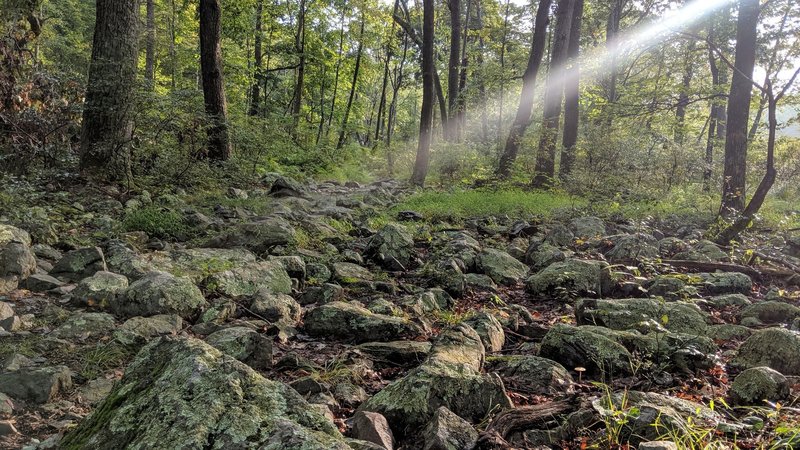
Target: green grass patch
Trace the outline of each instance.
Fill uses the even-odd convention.
[[[122,226],[125,231],[142,231],[153,237],[161,239],[172,239],[185,237],[189,231],[189,227],[184,217],[179,213],[168,208],[154,207],[147,207],[127,212],[122,222]]]
[[[540,216],[546,218],[551,216],[554,210],[568,208],[583,208],[587,205],[587,201],[578,197],[559,192],[535,191],[525,191],[518,189],[500,190],[477,189],[448,192],[427,191],[413,195],[393,208],[394,212],[405,210],[411,210],[422,214],[429,219],[443,221],[456,221],[472,217],[494,216],[507,214],[512,217]]]

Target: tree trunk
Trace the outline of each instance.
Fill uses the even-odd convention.
[[[608,65],[608,77],[605,84],[606,101],[606,105],[603,112],[603,123],[608,129],[613,125],[614,105],[617,100],[617,87],[618,69],[617,65],[619,44],[618,38],[622,13],[626,0],[612,0],[611,6],[606,25],[606,50],[609,58]]]
[[[555,158],[556,144],[562,107],[562,102],[564,90],[564,69],[568,51],[571,28],[571,24],[575,0],[558,0],[553,48],[551,55],[551,61],[545,89],[543,121],[533,180],[533,187],[546,187],[552,184],[555,174]]]
[[[362,10],[359,37],[359,41],[357,49],[356,57],[351,87],[342,122],[339,136],[336,148],[338,150],[342,148],[346,140],[347,134],[348,122],[350,113],[356,92],[361,62],[364,39],[365,21],[365,14]]]
[[[510,0],[507,0],[505,10],[503,26],[503,35],[501,43],[500,56],[500,81],[499,104],[499,108],[497,126],[497,138],[499,142],[502,135],[502,127],[504,112],[505,88],[505,56],[507,44],[508,26],[510,4]]]
[[[747,140],[753,74],[757,47],[757,29],[759,18],[759,0],[739,0],[739,13],[738,18],[734,70],[727,107],[727,126],[723,180],[723,192],[720,213],[724,218],[743,211],[745,199]]]
[[[387,150],[387,161],[390,175],[394,173],[394,156],[391,147],[391,139],[393,134],[393,130],[396,119],[396,115],[398,99],[398,95],[404,78],[404,68],[407,56],[409,40],[407,34],[403,40],[403,51],[401,59],[397,64],[395,72],[396,74],[393,81],[392,100],[390,104],[386,130],[386,135],[385,139]]]
[[[249,112],[249,116],[258,116],[260,105],[260,86],[261,82],[263,65],[262,40],[263,0],[258,0],[256,8],[256,16],[254,34],[254,70],[253,81],[251,89],[251,102]]]
[[[148,88],[152,89],[154,87],[155,79],[155,58],[156,37],[155,16],[155,11],[154,0],[146,0],[146,26],[147,30],[146,43],[145,74],[145,78]]]
[[[305,64],[306,60],[305,55],[305,13],[306,5],[305,0],[300,0],[297,32],[295,36],[295,50],[299,56],[296,80],[291,111],[293,119],[293,133],[296,139],[299,123],[302,104],[302,98],[304,87]]]
[[[422,74],[423,95],[420,119],[420,129],[419,140],[415,164],[411,180],[413,184],[420,186],[424,185],[429,165],[430,147],[432,135],[432,124],[434,93],[434,16],[435,12],[433,0],[423,0],[423,28],[421,64]]]
[[[205,110],[210,122],[207,132],[209,141],[207,155],[212,160],[228,160],[232,153],[227,118],[227,105],[222,68],[221,37],[221,6],[219,0],[200,0],[199,9],[200,25],[199,29],[201,52],[200,59]]]
[[[96,7],[96,20],[83,117],[80,162],[80,170],[90,176],[98,176],[109,181],[132,181],[130,158],[130,144],[133,127],[131,119],[137,70],[139,34],[139,1],[124,2],[109,0],[98,0]]]
[[[756,114],[748,135],[748,140],[753,140],[757,134],[762,118],[763,113],[767,106],[768,99],[766,93],[761,93],[759,100],[759,104],[756,110]],[[769,81],[769,76],[773,73],[780,73],[782,68],[775,68],[779,51],[782,46],[775,44],[766,67],[764,85]],[[784,36],[785,30],[792,8],[792,2],[787,2],[787,7],[784,13],[779,26],[775,35],[780,37]]]
[[[457,118],[458,98],[459,70],[461,57],[460,53],[461,29],[461,0],[448,0],[448,5],[450,12],[451,25],[450,40],[450,48],[448,74],[448,119],[447,121],[448,129],[445,134],[446,140],[451,141],[457,141],[459,132],[459,126]]]
[[[171,0],[170,3],[171,7],[170,30],[170,40],[169,51],[171,70],[171,86],[172,90],[176,90],[177,80],[177,53],[176,49],[177,39],[176,23],[177,17],[177,9],[176,0]]]
[[[375,128],[375,135],[374,137],[376,144],[382,139],[382,134],[385,123],[385,118],[387,106],[387,92],[390,75],[390,65],[393,54],[393,48],[391,40],[395,38],[395,31],[396,24],[393,20],[389,39],[387,39],[386,48],[386,58],[384,66],[384,70],[377,116],[377,125]],[[395,0],[393,11],[397,13],[399,5],[399,0]]]
[[[577,143],[579,125],[580,73],[579,61],[581,28],[584,5],[584,0],[575,0],[569,38],[568,53],[571,66],[566,72],[565,83],[564,128],[561,158],[559,170],[559,175],[562,180],[571,174],[575,160],[575,147]]]
[[[458,93],[456,102],[457,140],[461,141],[465,132],[466,126],[466,88],[468,65],[468,41],[470,26],[472,0],[467,0],[464,26],[463,27],[463,39],[461,45],[461,63],[459,77]]]
[[[343,58],[343,45],[345,30],[345,9],[347,5],[344,3],[341,16],[340,35],[337,60],[335,71],[333,88],[329,114],[327,120],[326,139],[330,130],[333,116],[334,116],[337,97],[340,74],[342,60]]]
[[[713,152],[717,138],[718,127],[720,126],[721,111],[723,107],[719,100],[715,98],[711,100],[711,108],[709,120],[705,157],[705,166],[703,174],[703,192],[711,192],[711,181],[713,174]],[[712,85],[714,89],[714,93],[718,92],[720,80],[719,68],[715,59],[713,49],[709,48],[709,66],[712,77]]]
[[[531,115],[533,107],[536,81],[544,53],[547,36],[547,26],[549,22],[549,11],[552,0],[540,0],[536,14],[530,55],[523,77],[522,90],[518,108],[507,139],[504,151],[500,159],[496,175],[504,180],[510,176],[512,166],[518,154],[521,139],[531,122]]]
[[[684,73],[682,79],[681,89],[676,109],[676,123],[674,133],[674,140],[679,146],[684,143],[686,134],[685,125],[686,110],[689,103],[689,94],[694,72],[692,57],[695,49],[695,42],[692,38],[687,45],[684,63]]]

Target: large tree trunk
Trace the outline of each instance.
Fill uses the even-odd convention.
[[[330,105],[330,109],[327,120],[326,138],[328,136],[331,128],[332,121],[335,111],[341,67],[343,56],[343,45],[345,30],[345,9],[347,5],[344,3],[340,19],[341,23],[340,28],[339,41],[337,57],[337,61],[335,69],[334,81],[332,89],[332,97]]]
[[[210,122],[207,132],[209,141],[207,155],[211,160],[228,160],[232,154],[227,118],[227,105],[222,68],[221,35],[221,6],[219,0],[200,0],[199,9],[200,22],[201,70],[205,110]]]
[[[502,128],[504,112],[505,88],[505,56],[507,44],[508,27],[510,4],[510,0],[506,0],[503,28],[503,36],[501,41],[500,56],[500,78],[499,107],[497,125],[497,133],[498,145],[502,135]]]
[[[723,193],[720,214],[726,217],[742,212],[745,204],[747,140],[753,74],[757,44],[757,29],[759,18],[759,0],[740,0],[737,30],[734,70],[727,108],[727,126],[723,180]]]
[[[575,0],[569,38],[568,53],[571,66],[566,72],[565,85],[564,128],[562,150],[559,171],[560,178],[565,179],[572,171],[575,159],[575,147],[577,143],[579,125],[580,69],[579,63],[580,43],[580,37],[584,4],[584,0]]]
[[[296,79],[291,110],[291,114],[293,118],[293,132],[296,139],[297,136],[297,129],[299,124],[304,86],[305,64],[306,60],[305,51],[305,26],[306,4],[305,0],[300,0],[298,22],[297,31],[295,37],[295,50],[299,57],[296,75]]]
[[[392,98],[389,108],[386,130],[386,135],[385,139],[387,150],[387,162],[389,174],[392,175],[394,171],[394,154],[391,146],[393,133],[397,110],[398,99],[398,95],[404,79],[404,68],[407,56],[409,40],[408,36],[404,34],[403,45],[403,51],[402,56],[396,67],[393,81]]]
[[[703,188],[704,192],[711,192],[711,181],[713,174],[713,157],[714,149],[718,136],[718,128],[721,126],[720,121],[724,107],[717,98],[712,98],[711,105],[705,156],[705,165],[703,175]],[[720,73],[714,54],[713,49],[709,48],[708,58],[710,71],[712,76],[712,85],[716,94],[719,91]]]
[[[464,26],[463,27],[463,39],[461,45],[461,63],[459,77],[458,92],[456,104],[457,140],[461,141],[466,131],[466,86],[468,75],[468,42],[470,26],[472,0],[467,0]]]
[[[500,159],[497,171],[497,176],[504,179],[510,176],[512,166],[518,154],[521,139],[531,122],[531,115],[533,107],[536,81],[543,56],[547,39],[547,27],[549,20],[549,11],[552,0],[540,0],[537,11],[534,26],[531,50],[526,69],[523,75],[522,91],[516,115],[509,132],[504,151]]]
[[[448,74],[448,112],[447,129],[445,136],[448,141],[454,141],[458,139],[459,127],[457,116],[459,73],[460,60],[461,22],[461,0],[448,0],[448,5],[450,12],[451,25],[450,40],[450,48]]]
[[[145,78],[148,87],[152,89],[154,87],[155,79],[155,59],[156,38],[155,15],[155,9],[154,0],[146,0],[146,26],[147,30],[146,41],[145,74]]]
[[[263,0],[258,0],[256,8],[256,13],[254,35],[254,68],[253,81],[251,89],[251,102],[249,112],[250,117],[259,115],[260,101],[260,87],[262,75],[263,62],[262,43]]]
[[[533,187],[544,187],[552,184],[555,174],[555,151],[561,113],[564,88],[564,70],[568,50],[574,4],[574,0],[559,0],[556,15],[556,21],[549,73],[547,78],[544,101],[543,121],[533,180]]]
[[[426,178],[429,164],[430,148],[432,133],[432,124],[434,93],[434,16],[435,12],[433,0],[423,0],[423,28],[421,64],[422,74],[423,95],[420,119],[420,132],[417,153],[411,182],[419,186],[423,186]]]
[[[684,56],[684,71],[682,79],[681,89],[676,109],[676,123],[674,131],[674,139],[677,144],[682,145],[685,140],[686,131],[685,122],[687,107],[689,103],[689,93],[694,73],[694,63],[692,59],[695,48],[695,40],[690,40],[686,47],[686,53]]]
[[[362,10],[359,37],[359,41],[357,49],[356,57],[351,87],[343,118],[336,148],[337,150],[342,148],[346,140],[348,129],[348,125],[349,117],[352,106],[354,100],[357,87],[362,55],[364,39],[365,21],[365,14]]]
[[[606,104],[603,113],[603,123],[608,129],[613,125],[614,108],[618,95],[617,91],[618,67],[617,67],[619,43],[617,37],[620,31],[620,26],[623,9],[627,0],[611,0],[609,14],[606,25],[606,49],[608,56],[608,77],[605,81]]]
[[[80,156],[80,170],[88,175],[101,177],[109,181],[131,181],[130,148],[133,127],[131,119],[137,70],[139,31],[139,0],[127,2],[109,0],[97,0],[96,19],[92,51],[82,125],[82,136]]]

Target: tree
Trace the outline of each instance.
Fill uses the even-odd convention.
[[[584,0],[575,0],[569,37],[568,56],[571,65],[566,71],[564,83],[565,83],[564,128],[559,176],[563,179],[571,173],[575,159],[575,147],[577,142],[579,123],[580,72],[579,61],[581,28],[584,5]]]
[[[80,159],[80,170],[88,175],[116,182],[132,182],[130,155],[130,143],[133,131],[132,114],[137,68],[139,33],[139,4],[137,0],[126,2],[110,0],[97,0],[95,27],[82,125]]]
[[[228,160],[232,154],[227,118],[227,106],[222,69],[221,34],[221,8],[219,0],[200,0],[199,9],[200,25],[199,29],[201,53],[201,73],[205,110],[210,123],[207,130],[208,139],[207,152],[208,158],[214,160]]]
[[[500,159],[496,173],[498,177],[504,179],[510,176],[512,166],[517,156],[522,138],[531,121],[531,115],[533,107],[536,81],[543,56],[547,39],[547,26],[549,22],[549,9],[553,0],[540,0],[536,14],[530,54],[526,69],[523,75],[523,81],[518,108],[507,139],[503,153]]]
[[[430,150],[432,135],[432,130],[434,86],[434,4],[433,0],[423,0],[423,29],[421,63],[423,92],[420,119],[420,125],[419,140],[415,163],[411,181],[414,185],[423,186],[426,178],[429,164]]]
[[[628,0],[611,0],[609,11],[606,24],[606,48],[608,55],[608,77],[605,81],[605,91],[606,103],[603,116],[603,123],[606,127],[610,128],[613,122],[613,105],[617,102],[618,94],[617,90],[618,74],[618,52],[620,44],[618,38],[623,10]]]
[[[342,148],[346,140],[349,117],[353,103],[357,87],[363,51],[366,16],[364,11],[362,10],[359,35],[359,41],[356,54],[356,58],[350,92],[348,98],[342,122],[339,136],[336,148],[337,150]]]
[[[305,79],[305,74],[306,56],[305,52],[306,16],[306,0],[300,0],[298,18],[297,30],[295,36],[295,51],[299,56],[299,60],[296,71],[296,79],[292,102],[291,113],[294,122],[293,127],[293,131],[296,138],[297,136],[297,128],[299,125]]]
[[[155,7],[154,0],[146,0],[146,27],[147,31],[146,40],[145,80],[150,88],[154,87],[155,79],[155,56],[156,38],[155,15]]]
[[[759,0],[739,0],[734,67],[727,108],[727,126],[725,147],[722,200],[720,214],[726,218],[743,211],[745,204],[746,160],[748,143],[747,139],[753,74],[757,47],[757,29],[760,11]]]
[[[461,4],[460,0],[448,0],[448,5],[450,12],[451,25],[450,42],[450,48],[448,72],[448,109],[447,128],[445,132],[446,138],[451,141],[457,140],[460,132],[457,117],[459,86],[459,71],[461,58],[460,51],[461,29]]]
[[[254,35],[254,67],[253,82],[251,88],[251,94],[250,107],[248,112],[250,116],[256,116],[259,114],[260,98],[260,87],[262,75],[263,63],[262,34],[263,10],[263,0],[258,0],[256,7],[256,13]]]
[[[553,38],[550,66],[545,89],[543,121],[536,161],[535,173],[533,179],[533,184],[536,188],[551,185],[555,174],[555,153],[564,88],[564,69],[568,50],[574,4],[574,0],[559,0],[557,7],[555,28]]]

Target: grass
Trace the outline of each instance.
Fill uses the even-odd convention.
[[[186,222],[184,217],[178,212],[168,209],[157,207],[146,207],[132,211],[127,212],[122,222],[122,228],[126,231],[142,231],[147,233],[148,235],[162,239],[179,238],[185,236],[189,231],[189,227]]]

